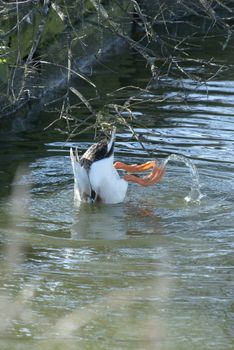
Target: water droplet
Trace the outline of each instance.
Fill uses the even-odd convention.
[[[195,202],[199,203],[201,199],[203,196],[200,190],[200,184],[199,175],[198,171],[196,167],[191,161],[190,159],[186,157],[181,155],[172,154],[166,158],[163,162],[162,165],[166,167],[167,163],[172,160],[173,161],[179,161],[185,163],[185,165],[189,168],[192,180],[191,186],[190,193],[184,198],[187,203],[191,202]]]

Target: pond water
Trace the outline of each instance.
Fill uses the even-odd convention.
[[[234,287],[233,261],[234,207],[234,71],[227,75],[198,85],[190,80],[163,79],[159,85],[152,83],[150,94],[140,95],[147,102],[134,106],[134,116],[139,120],[139,126],[136,130],[144,145],[144,150],[127,130],[117,132],[116,160],[132,163],[140,163],[149,159],[149,151],[161,162],[172,153],[188,157],[198,169],[203,197],[200,202],[188,203],[184,200],[190,189],[191,177],[188,168],[181,162],[169,162],[165,176],[162,182],[152,187],[143,188],[131,183],[125,202],[118,205],[75,206],[73,202],[73,178],[69,155],[69,146],[77,146],[83,151],[93,142],[90,134],[76,141],[64,143],[64,137],[50,130],[42,133],[36,131],[13,137],[0,142],[0,230],[1,248],[0,271],[0,350],[11,349],[176,349],[207,349],[228,350],[234,347],[233,307]],[[105,65],[112,67],[112,78],[110,82],[110,72],[102,65],[95,68],[103,92],[126,85],[145,85],[149,76],[145,64],[135,54],[123,52],[106,58]],[[123,92],[129,98],[132,92],[131,87]],[[19,176],[14,180],[15,172],[20,164]],[[152,99],[162,99],[163,103],[154,103]],[[186,103],[179,96],[186,95]]]

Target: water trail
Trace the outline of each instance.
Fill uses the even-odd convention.
[[[200,190],[200,186],[199,177],[198,171],[195,165],[186,157],[181,155],[172,154],[166,158],[161,165],[166,166],[169,161],[179,161],[185,163],[185,165],[189,168],[192,179],[191,190],[190,188],[190,193],[184,198],[186,202],[200,202],[200,201],[203,196]]]

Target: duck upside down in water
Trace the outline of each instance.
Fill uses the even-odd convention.
[[[149,161],[143,164],[138,165],[138,164],[129,165],[121,162],[114,163],[114,155],[115,129],[113,129],[109,142],[104,140],[94,144],[79,158],[77,150],[70,149],[70,155],[74,176],[74,193],[75,199],[89,203],[100,202],[111,204],[114,204],[123,202],[128,188],[128,182],[134,182],[142,186],[149,186],[160,181],[164,173],[164,167],[157,166],[155,161]],[[151,173],[142,178],[131,174],[138,172],[143,172],[148,170],[152,169]],[[122,169],[128,173],[121,178],[116,169]]]

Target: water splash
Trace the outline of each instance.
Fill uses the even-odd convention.
[[[198,171],[195,165],[186,157],[181,155],[172,154],[166,158],[161,165],[166,166],[169,161],[177,161],[185,163],[185,165],[189,168],[192,180],[191,189],[190,188],[190,193],[184,198],[186,202],[200,202],[200,201],[203,196],[200,190],[201,185],[200,187],[199,175]]]

